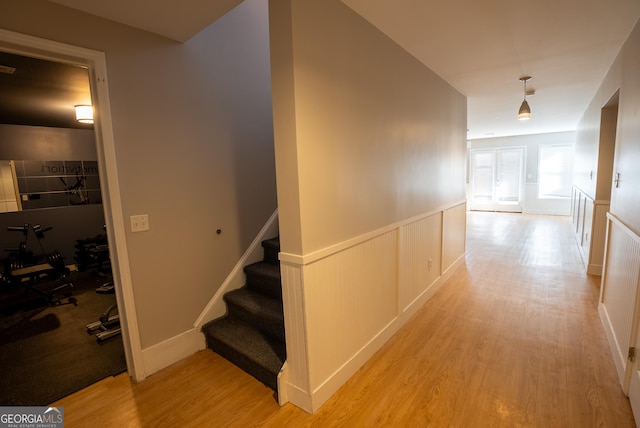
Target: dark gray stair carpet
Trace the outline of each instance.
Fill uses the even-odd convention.
[[[247,286],[256,291],[281,300],[281,278],[279,265],[263,261],[246,266],[244,269],[247,279]]]
[[[286,359],[286,352],[280,269],[277,256],[279,251],[279,238],[274,238],[263,241],[264,257],[263,261],[246,266],[244,270],[247,278],[245,287],[225,293],[224,299],[227,305],[227,314],[223,317],[207,323],[202,330],[206,338],[207,347],[235,364],[277,392],[277,376]]]
[[[263,334],[250,325],[231,317],[225,317],[216,321],[214,325],[206,329],[207,347],[211,349],[236,365],[275,391],[277,391],[277,376],[286,358],[286,348],[284,343],[274,340]]]
[[[284,343],[284,325],[283,306],[281,300],[261,295],[244,287],[230,292],[224,296],[228,309],[228,313],[241,320],[247,323],[258,327],[264,333]]]

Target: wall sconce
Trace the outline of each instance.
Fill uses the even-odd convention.
[[[75,105],[76,120],[77,122],[90,124],[94,123],[93,114],[93,109],[92,105]]]
[[[526,102],[527,91],[526,86],[526,82],[531,79],[531,76],[524,76],[518,79],[524,83],[524,99],[520,107],[518,115],[518,120],[524,121],[525,120],[529,120],[531,117],[531,111],[527,101]]]

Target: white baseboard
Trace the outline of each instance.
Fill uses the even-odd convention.
[[[370,359],[397,331],[404,324],[397,322],[400,318],[396,318],[385,327],[373,338],[357,352],[341,367],[321,385],[313,392],[311,399],[312,413],[316,411]]]
[[[142,350],[142,356],[146,377],[165,368],[205,348],[205,339],[199,328],[194,328],[148,348]]]
[[[599,316],[605,332],[616,369],[621,386],[626,396],[628,393],[628,385],[626,381],[626,354],[620,349],[620,345],[618,341],[606,307],[601,302],[598,307]]]
[[[379,350],[388,342],[391,338],[442,286],[464,262],[466,254],[462,254],[454,263],[449,266],[441,276],[415,300],[403,310],[403,312],[386,326],[319,387],[313,392],[311,398],[303,392],[289,386],[289,401],[306,411],[312,413],[317,410],[345,383]]]
[[[299,388],[294,385],[288,384],[287,387],[287,394],[288,402],[294,403],[294,405],[305,411],[309,413],[313,413],[313,409],[314,407],[312,403],[312,397],[308,395],[305,391]]]
[[[569,216],[571,211],[566,209],[558,210],[533,209],[528,209],[524,208],[522,212],[523,214],[534,215],[544,215],[565,216]]]
[[[587,267],[587,274],[597,276],[601,276],[603,271],[603,265],[589,264]]]

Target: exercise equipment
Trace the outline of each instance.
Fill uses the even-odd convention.
[[[46,232],[51,231],[52,227],[43,228],[39,225],[33,225],[26,223],[22,226],[8,227],[8,230],[23,233],[23,239],[16,248],[5,249],[10,252],[8,267],[5,277],[6,281],[19,287],[24,286],[27,291],[34,291],[46,297],[50,305],[58,305],[62,303],[54,297],[56,292],[67,287],[73,287],[73,283],[67,279],[70,270],[64,264],[63,256],[58,251],[47,252],[43,243]],[[30,231],[34,233],[41,251],[41,257],[36,257],[28,249],[27,244]],[[36,285],[55,280],[59,285],[45,289]],[[70,303],[75,303],[74,299],[70,299]]]
[[[8,227],[8,231],[22,233],[24,238],[19,243],[17,248],[5,248],[5,251],[10,252],[7,268],[9,270],[15,270],[34,263],[34,258],[32,253],[27,251],[27,243],[30,227],[29,223],[26,223],[22,226],[14,226]]]
[[[110,274],[111,268],[109,254],[109,248],[106,234],[101,234],[94,237],[77,240],[75,246],[76,250],[75,257],[75,261],[76,265],[80,271],[91,269],[95,271],[97,275],[105,277]]]
[[[76,261],[80,264],[82,262],[83,269],[89,266],[96,266],[96,274],[100,276],[105,276],[111,273],[108,242],[105,235],[99,235],[95,237],[77,241],[76,246],[77,250],[76,255]],[[96,338],[99,344],[111,338],[121,334],[120,318],[118,312],[117,304],[112,304],[105,312],[100,315],[98,321],[86,325],[87,330],[90,335],[97,331]],[[96,288],[96,293],[101,294],[115,294],[114,281],[108,281],[101,286]]]
[[[99,320],[86,325],[87,330],[89,334],[99,331],[96,335],[97,342],[101,342],[121,334],[121,330],[119,314],[115,313],[117,310],[117,305],[113,304],[102,314],[100,315]]]

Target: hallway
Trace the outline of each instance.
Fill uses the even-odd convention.
[[[134,385],[125,374],[108,379],[55,403],[64,407],[67,426],[166,426],[373,427],[635,427],[628,399],[623,395],[597,310],[599,278],[586,276],[567,217],[468,212],[466,266],[461,267],[404,327],[313,416],[290,405],[278,408],[271,391],[207,349]]]

